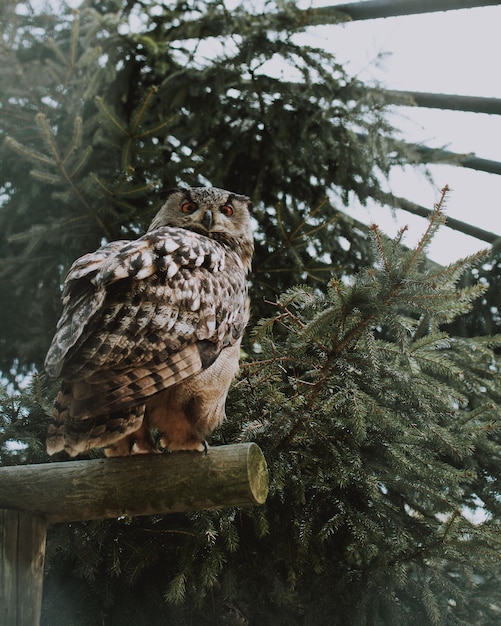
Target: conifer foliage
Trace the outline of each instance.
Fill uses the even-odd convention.
[[[458,290],[457,279],[474,257],[434,271],[425,270],[423,251],[444,218],[438,205],[428,229],[415,249],[404,252],[399,238],[390,242],[373,226],[374,265],[358,273],[351,281],[333,278],[324,293],[298,286],[284,293],[274,305],[277,314],[259,323],[255,339],[262,350],[261,359],[248,365],[243,397],[248,405],[242,414],[258,418],[242,423],[242,434],[261,443],[272,460],[273,489],[268,511],[268,528],[281,527],[268,546],[276,564],[275,583],[285,604],[293,598],[295,612],[299,596],[304,623],[439,624],[476,622],[483,611],[465,591],[471,581],[475,554],[489,554],[494,563],[499,539],[499,502],[495,503],[491,483],[498,480],[478,462],[487,451],[494,452],[492,435],[499,426],[499,377],[494,351],[500,340],[491,338],[463,343],[440,330],[442,324],[469,310],[482,286]],[[465,509],[478,510],[479,501],[492,503],[483,508],[490,520],[476,527]],[[270,623],[296,623],[297,613],[282,620],[276,616]],[[484,623],[494,623],[498,606]]]
[[[117,0],[85,0],[77,11],[44,9],[16,0],[1,6],[0,107],[0,298],[0,369],[7,380],[0,397],[0,463],[48,462],[42,443],[55,388],[40,372],[59,311],[60,283],[71,261],[109,239],[137,237],[162,202],[162,192],[173,186],[213,184],[250,195],[255,202],[256,252],[251,288],[254,316],[246,342],[242,373],[229,398],[227,423],[210,443],[256,441],[263,449],[270,469],[270,495],[265,507],[61,525],[50,527],[42,624],[102,625],[211,624],[317,625],[496,624],[501,612],[501,595],[498,588],[501,508],[499,415],[501,407],[498,257],[481,253],[444,268],[428,263],[425,249],[444,220],[445,190],[417,247],[405,248],[405,230],[389,241],[377,226],[366,229],[338,210],[353,196],[380,198],[380,180],[393,165],[411,160],[385,120],[382,94],[350,78],[331,55],[296,43],[304,25],[294,2],[265,2],[263,13],[242,7],[229,11],[221,1],[163,3]],[[271,60],[295,74],[285,81],[269,66]]]

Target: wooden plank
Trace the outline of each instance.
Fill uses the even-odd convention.
[[[44,518],[28,512],[9,510],[0,510],[0,625],[5,626],[37,626],[40,622],[43,581],[43,573],[47,524]]]
[[[254,442],[209,448],[208,453],[182,452],[115,458],[61,462],[0,468],[0,508],[31,511],[44,516],[51,522],[62,522],[142,515],[148,515],[264,504],[268,491],[268,476],[266,462],[260,449]]]

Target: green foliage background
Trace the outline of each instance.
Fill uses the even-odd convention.
[[[297,45],[294,36],[305,28],[304,16],[292,2],[265,2],[264,13],[243,8],[228,11],[223,2],[139,2],[86,0],[77,11],[35,9],[27,2],[12,1],[1,6],[2,34],[0,108],[0,258],[0,367],[5,377],[0,416],[0,451],[2,464],[48,461],[43,446],[47,417],[57,386],[38,374],[27,391],[17,387],[41,367],[60,309],[60,286],[71,261],[108,240],[141,234],[171,186],[212,184],[250,195],[255,203],[256,253],[251,283],[253,314],[241,375],[229,398],[227,423],[211,444],[256,440],[268,460],[271,479],[269,499],[265,507],[52,526],[49,537],[42,623],[82,624],[496,624],[499,619],[500,487],[499,402],[499,253],[480,254],[442,269],[426,261],[426,246],[444,220],[441,203],[415,251],[404,248],[404,234],[389,242],[376,227],[368,230],[341,211],[352,197],[380,199],[380,180],[394,165],[413,162],[415,154],[396,140],[385,118],[384,94],[354,81],[325,51]],[[265,64],[272,59],[287,64],[295,80],[276,79]]]

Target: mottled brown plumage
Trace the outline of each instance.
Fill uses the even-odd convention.
[[[229,385],[237,372],[241,339],[249,317],[246,279],[253,251],[248,198],[216,188],[171,189],[165,204],[153,220],[147,233],[135,241],[113,241],[75,261],[66,277],[63,294],[63,311],[45,362],[45,368],[49,376],[62,379],[47,437],[49,455],[65,449],[72,457],[97,447],[104,447],[108,456],[155,451],[159,446],[172,450],[187,449],[204,450],[206,436],[221,424],[225,416],[224,408]]]

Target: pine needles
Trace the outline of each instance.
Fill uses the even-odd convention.
[[[270,527],[287,518],[295,521],[287,530],[288,551],[295,545],[296,555],[287,561],[294,569],[295,585],[289,588],[290,594],[305,593],[314,571],[337,590],[338,597],[352,597],[346,586],[367,577],[368,587],[359,591],[375,612],[373,623],[408,623],[397,607],[408,602],[416,575],[426,578],[418,602],[426,623],[445,624],[443,615],[452,612],[449,599],[461,596],[456,584],[464,584],[462,570],[474,552],[485,547],[486,536],[470,521],[465,508],[467,501],[475,510],[480,484],[485,491],[491,479],[484,476],[479,464],[479,452],[493,445],[492,435],[499,429],[499,361],[492,349],[498,340],[481,338],[458,341],[440,329],[444,323],[467,311],[484,287],[458,288],[459,273],[484,255],[480,254],[437,271],[426,269],[425,249],[442,221],[441,200],[422,239],[414,250],[403,249],[400,236],[391,242],[374,226],[372,230],[375,263],[348,282],[333,279],[324,293],[302,286],[289,290],[273,304],[277,314],[259,323],[254,339],[260,350],[259,360],[247,364],[240,390],[256,401],[242,400],[259,422],[242,423],[242,434],[260,443],[272,461],[272,500],[268,508]],[[392,585],[397,621],[387,622],[374,603],[380,585]],[[450,579],[449,595],[439,590],[442,581],[436,569],[442,558],[457,578]],[[486,368],[498,379],[497,390],[480,382],[475,373]],[[320,624],[328,613],[329,600],[317,598]],[[277,538],[278,546],[271,548],[279,563],[287,547]],[[386,590],[385,615],[392,602]],[[483,515],[489,515],[482,500]],[[330,623],[346,623],[332,618]]]

